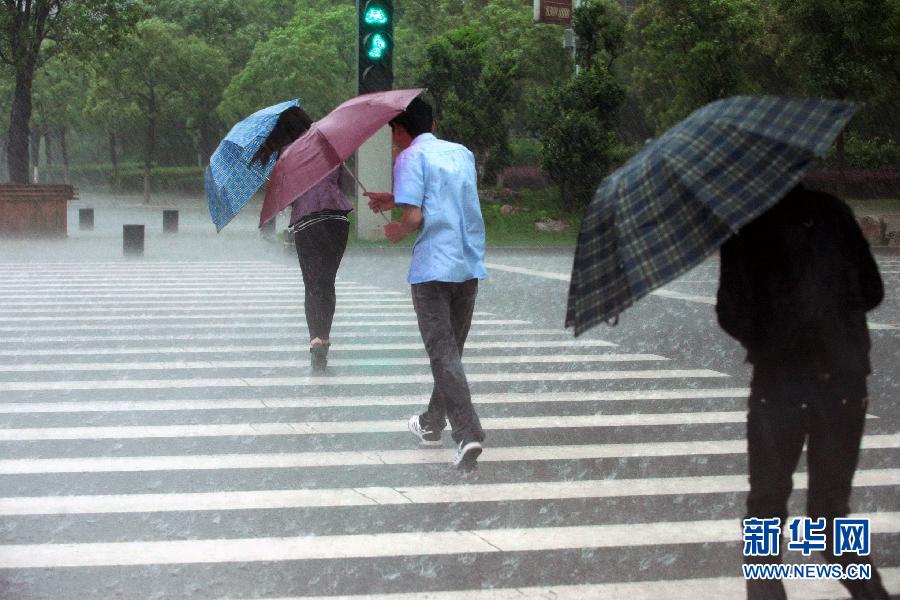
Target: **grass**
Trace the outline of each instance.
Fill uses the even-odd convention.
[[[557,188],[549,188],[545,190],[520,192],[499,202],[485,200],[492,192],[484,193],[481,206],[486,228],[486,243],[488,247],[556,247],[575,246],[580,225],[580,216],[561,214],[559,194]],[[394,247],[408,247],[413,245],[416,236],[411,235],[401,242],[395,245],[384,240],[376,241],[360,240],[356,233],[356,215],[355,211],[350,214],[351,225],[348,246],[363,248]],[[568,229],[561,233],[548,233],[538,231],[535,227],[535,222],[547,218],[560,219],[567,223]],[[500,211],[500,207],[504,204],[530,209],[529,211],[504,216]],[[394,220],[399,220],[402,212],[396,208],[392,215]]]
[[[488,200],[494,193],[493,189],[483,192],[481,206],[486,228],[487,247],[570,247],[575,245],[580,227],[581,216],[562,214],[558,188],[553,187],[537,191],[521,191],[508,198],[497,201]],[[848,203],[857,215],[884,214],[900,215],[900,198],[886,199],[847,199]],[[560,219],[567,223],[569,229],[559,234],[541,232],[535,229],[535,222],[546,218]],[[356,237],[355,212],[350,215],[351,225],[350,246],[364,248],[394,247],[389,242],[360,240]],[[504,203],[517,207],[529,208],[529,212],[506,215],[501,214],[500,208]],[[416,236],[411,235],[395,246],[408,247],[413,245]],[[402,211],[394,209],[393,219],[398,220]]]
[[[488,200],[494,196],[490,190],[482,195],[481,210],[484,220],[487,246],[491,248],[510,247],[528,247],[545,246],[554,247],[575,245],[581,221],[579,216],[563,215],[560,206],[559,191],[555,188],[549,188],[545,190],[518,192],[507,198],[497,201]],[[360,240],[356,234],[356,211],[350,214],[350,238],[348,246],[358,248],[371,248],[406,247],[412,246],[415,241],[415,236],[411,235],[396,245],[384,240],[376,241]],[[536,230],[534,223],[545,219],[560,219],[568,225],[568,229],[561,233],[549,233]],[[504,216],[500,211],[500,207],[504,204],[527,209],[528,211]],[[394,209],[392,216],[394,220],[399,220],[402,213],[401,209]]]

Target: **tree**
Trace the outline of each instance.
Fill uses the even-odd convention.
[[[611,59],[619,54],[621,43],[621,24],[624,20],[621,10],[615,3],[608,0],[589,0],[574,11],[575,25],[587,39],[586,47],[592,49],[593,55],[583,52],[578,55],[581,68],[578,75],[548,93],[543,100],[542,148],[542,164],[552,180],[560,186],[564,209],[569,212],[574,212],[586,206],[599,182],[609,169],[619,143],[615,131],[616,116],[625,94],[624,89],[614,76],[610,67]]]
[[[514,85],[519,90],[511,107],[510,134],[532,135],[538,128],[540,107],[532,100],[542,96],[546,90],[563,84],[570,76],[572,66],[570,54],[562,45],[563,31],[560,26],[535,23],[530,3],[524,5],[520,0],[490,0],[471,21],[484,31],[488,39],[488,51],[492,54],[512,53],[516,58],[516,79]]]
[[[575,212],[587,205],[595,189],[612,164],[618,142],[614,129],[615,114],[624,97],[624,91],[602,60],[596,60],[593,64],[581,70],[576,77],[548,95],[545,101],[547,120],[541,136],[542,145],[542,165],[552,180],[560,186],[564,209],[569,212]]]
[[[579,9],[573,20],[573,29],[577,37],[577,57],[581,66],[589,67],[595,58],[601,56],[608,66],[617,58],[623,46],[627,21],[624,13],[617,4],[608,2],[590,1],[584,3]]]
[[[59,54],[45,63],[36,75],[33,90],[33,108],[32,127],[44,137],[48,167],[52,161],[51,148],[53,139],[58,143],[63,163],[65,183],[70,183],[69,168],[69,158],[66,133],[69,129],[76,126],[82,119],[86,98],[87,80],[84,67],[80,62],[65,54]]]
[[[287,26],[273,30],[267,39],[257,44],[247,64],[232,80],[225,90],[218,112],[226,123],[232,123],[263,107],[286,100],[300,97],[303,108],[314,118],[322,116],[348,97],[355,95],[356,60],[355,51],[355,8],[349,4],[333,5],[329,2],[320,2],[299,11]]]
[[[207,74],[215,76],[205,81],[194,81],[192,86],[196,100],[192,105],[196,110],[188,123],[188,127],[196,141],[198,156],[201,163],[211,155],[219,140],[226,131],[226,125],[215,110],[221,102],[225,88],[234,77],[246,66],[254,48],[260,40],[265,40],[273,29],[282,26],[291,19],[294,13],[294,2],[287,0],[158,0],[153,6],[154,14],[166,21],[178,24],[186,34],[196,36],[218,51],[225,57],[227,65],[224,71]]]
[[[416,85],[426,59],[426,49],[433,39],[452,29],[466,24],[465,12],[466,4],[465,0],[436,0],[425,2],[418,0],[395,0],[395,24],[394,28],[395,44],[394,65],[395,87],[412,87]]]
[[[632,15],[627,32],[629,74],[649,119],[659,131],[667,128],[700,106],[717,99],[752,90],[746,67],[755,50],[754,41],[760,34],[761,24],[757,3],[750,0],[646,0]]]
[[[138,18],[139,4],[136,0],[3,0],[0,6],[0,30],[5,34],[0,37],[0,60],[11,66],[14,72],[15,84],[11,107],[7,158],[10,181],[25,184],[28,180],[28,150],[32,109],[32,89],[35,73],[41,62],[68,48],[75,52],[89,54],[104,46],[114,45],[126,29]],[[41,52],[44,41],[54,41],[53,46],[46,52]]]
[[[900,90],[900,5],[899,0],[871,0],[850,2],[845,0],[770,0],[775,18],[769,19],[778,64],[789,76],[787,90],[792,93],[866,102],[878,107],[891,107],[886,113],[879,112],[876,118],[883,128],[892,113],[897,126],[895,103]],[[837,159],[840,169],[844,164],[844,132],[837,140]]]
[[[427,62],[419,82],[428,89],[434,99],[438,126],[445,138],[462,143],[471,149],[476,157],[482,179],[502,164],[496,160],[507,147],[511,110],[518,97],[518,89],[514,86],[518,70],[516,53],[491,52],[486,32],[471,26],[465,26],[453,30],[435,39],[427,48]]]
[[[144,161],[144,202],[150,202],[150,177],[158,142],[157,135],[159,124],[175,115],[183,123],[189,116],[189,107],[194,107],[202,113],[204,106],[197,107],[198,95],[203,93],[202,82],[212,80],[226,68],[223,56],[195,36],[185,35],[179,26],[153,18],[139,22],[134,33],[129,36],[122,51],[108,55],[100,70],[102,84],[96,86],[95,101],[136,108],[144,133],[143,153]]]

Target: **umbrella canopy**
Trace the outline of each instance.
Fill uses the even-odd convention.
[[[577,244],[567,304],[566,324],[579,335],[599,322],[612,319],[637,300],[698,264],[743,226],[768,209],[799,182],[815,157],[825,152],[856,110],[848,103],[817,99],[740,96],[718,101],[701,108],[648,145],[624,165],[601,182],[587,210]]]
[[[275,126],[279,117],[285,110],[300,105],[299,100],[295,99],[268,107],[254,113],[234,126],[219,145],[213,154],[205,174],[205,186],[211,219],[219,232],[233,218],[260,187],[274,167],[276,157],[272,157],[267,165],[249,164],[252,158]]]
[[[309,131],[296,140],[281,153],[271,175],[260,218],[260,227],[311,188],[350,156],[367,140],[392,119],[404,111],[410,102],[423,92],[425,88],[416,88],[373,93],[355,97],[343,103],[326,116],[313,124]]]

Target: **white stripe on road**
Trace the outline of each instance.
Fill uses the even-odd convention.
[[[148,282],[158,283],[161,288],[175,287],[180,288],[193,284],[199,287],[216,287],[257,286],[263,284],[277,284],[281,285],[296,284],[302,287],[303,281],[299,271],[297,275],[247,276],[224,277],[210,276],[165,277],[154,275],[146,275],[130,277],[78,277],[62,279],[58,277],[48,278],[43,280],[34,278],[6,278],[0,285],[0,290],[8,291],[39,290],[51,290],[69,288],[121,288],[134,287],[139,288],[152,287]],[[379,286],[361,285],[343,282],[334,282],[338,290],[380,290]]]
[[[515,267],[493,263],[486,263],[487,267],[492,269],[568,282],[570,278],[568,275],[553,272],[541,271],[519,267]],[[716,305],[716,298],[711,296],[692,295],[666,289],[658,289],[649,293],[657,296],[688,301],[712,305]],[[878,330],[885,330],[900,329],[900,325],[876,323],[869,323],[869,329]]]
[[[361,407],[366,406],[416,406],[428,403],[430,395],[410,395],[398,394],[388,396],[287,398],[221,399],[118,401],[0,402],[0,414],[88,412],[173,411],[212,410],[259,410],[291,408]],[[749,394],[749,388],[703,388],[699,389],[677,389],[569,392],[551,393],[546,392],[477,394],[475,400],[478,405],[487,404],[520,403],[620,401],[737,398],[746,398]]]
[[[0,310],[4,315],[59,314],[71,313],[72,307],[77,305],[79,314],[110,312],[163,311],[196,312],[217,310],[221,311],[232,310],[236,307],[251,309],[297,309],[299,302],[286,303],[282,300],[263,299],[265,300],[243,301],[209,300],[205,301],[128,301],[105,303],[92,302],[89,306],[85,306],[83,301],[5,304],[0,303]],[[401,305],[412,305],[411,300],[406,298],[381,298],[377,300],[349,302],[342,300],[339,295],[337,299],[337,308],[351,308],[368,307],[389,308]],[[7,308],[9,306],[25,306],[30,308]],[[36,306],[43,306],[46,308],[32,308]]]
[[[244,288],[233,288],[211,287],[206,289],[196,286],[189,286],[188,291],[170,290],[161,290],[155,287],[148,288],[147,291],[127,289],[120,289],[115,291],[69,294],[67,295],[82,300],[131,298],[137,299],[160,298],[173,298],[177,299],[194,298],[208,299],[212,296],[218,296],[230,298],[264,298],[271,299],[281,297],[287,299],[296,298],[301,288],[288,289],[284,286],[280,286],[270,289],[255,288],[251,291]],[[0,299],[15,300],[46,300],[49,294],[61,295],[67,292],[74,292],[78,290],[55,290],[41,293],[28,294],[19,292],[13,293],[0,293]],[[340,291],[341,297],[379,298],[383,296],[409,296],[408,293],[389,291],[351,291]]]
[[[38,263],[29,262],[25,263],[12,261],[0,262],[0,268],[7,269],[25,269],[38,272],[59,267],[64,274],[78,269],[89,267],[104,268],[119,267],[131,271],[135,269],[144,269],[158,266],[167,268],[172,267],[194,266],[201,267],[220,266],[232,269],[247,266],[273,266],[279,263],[268,260],[240,260],[236,261],[228,260],[187,260],[157,261],[149,260],[136,264],[127,260],[83,261],[48,260]]]
[[[264,333],[240,333],[221,331],[213,333],[128,335],[124,334],[80,336],[67,335],[63,336],[40,336],[34,335],[14,337],[8,336],[0,336],[0,344],[41,343],[55,342],[70,343],[97,342],[137,342],[160,341],[210,341],[243,340],[262,340],[271,341],[285,339],[297,341],[297,333],[285,333],[283,324],[281,330]],[[474,329],[469,332],[469,339],[476,337],[505,337],[560,336],[566,333],[560,329],[515,328],[517,329]],[[418,331],[376,330],[372,331],[343,331],[337,336],[333,335],[332,340],[336,337],[341,339],[393,337],[422,339]],[[470,347],[468,341],[466,347]]]
[[[712,296],[703,296],[686,294],[666,289],[659,289],[650,293],[664,297],[712,305],[716,305],[716,298]],[[892,324],[868,322],[868,328],[871,330],[889,330],[900,329],[900,325]]]
[[[105,543],[17,544],[0,546],[0,568],[12,569],[69,567],[215,563],[388,557],[508,552],[525,552],[585,548],[610,548],[655,545],[738,542],[740,538],[735,519],[642,523],[583,526],[494,529],[267,538],[239,538]],[[871,519],[871,533],[878,534],[900,532],[900,512],[883,512],[856,516]]]
[[[296,303],[283,312],[263,312],[257,313],[247,312],[247,306],[239,312],[218,313],[197,315],[169,314],[143,314],[82,316],[80,312],[63,316],[45,316],[7,317],[0,315],[0,323],[11,322],[15,323],[80,322],[91,322],[96,321],[106,323],[122,321],[127,323],[149,321],[212,321],[221,322],[230,320],[249,319],[259,319],[296,318],[299,307]],[[341,316],[347,318],[358,317],[362,318],[383,317],[401,317],[414,314],[412,307],[390,307],[398,310],[389,311],[371,312],[361,309],[356,309],[352,312],[344,311],[337,311]],[[493,313],[475,311],[474,316],[493,316]],[[262,307],[260,311],[269,311],[271,307]]]
[[[11,357],[38,356],[82,356],[86,357],[110,355],[126,355],[214,353],[290,353],[305,352],[306,346],[294,345],[222,346],[123,347],[111,348],[65,348],[33,350],[0,350],[0,356]],[[526,341],[518,340],[499,342],[467,342],[465,348],[469,350],[477,349],[550,348],[567,348],[612,347],[614,343],[598,340],[573,339],[562,340]],[[424,351],[423,343],[349,344],[335,343],[328,353],[332,356],[345,352],[360,351],[413,350]]]
[[[0,428],[0,442],[20,441],[125,439],[224,437],[284,436],[406,432],[408,427],[406,421],[393,419],[373,421],[281,422],[139,426],[96,426],[33,428]],[[742,423],[746,421],[746,411],[702,411],[682,413],[654,413],[483,418],[480,423],[487,430],[624,427]]]
[[[749,489],[746,475],[733,476],[712,476],[534,482],[435,486],[233,491],[224,492],[59,496],[0,498],[0,515],[54,515],[59,514],[173,512],[224,510],[257,510],[295,508],[491,502],[593,498],[745,492]],[[858,470],[854,476],[854,487],[894,486],[900,484],[900,469]],[[807,489],[807,475],[798,473],[794,477],[794,489]]]
[[[115,274],[93,273],[58,275],[52,274],[36,275],[14,274],[4,277],[2,285],[12,284],[16,285],[41,284],[67,285],[85,283],[116,284],[126,282],[145,282],[148,278],[165,283],[185,283],[185,281],[198,281],[214,283],[224,282],[289,281],[302,282],[301,271],[292,269],[284,269],[267,273],[260,273],[255,271],[242,273],[212,273],[205,271],[197,271],[193,273],[180,274],[163,271],[152,273],[121,273]],[[335,281],[336,286],[358,286],[369,289],[378,289],[377,286],[362,285],[347,281]]]
[[[662,288],[664,289],[660,289],[654,290],[651,294],[663,297],[676,299],[705,304],[715,305],[716,301],[715,297],[695,295],[687,294]]]
[[[181,288],[151,286],[139,287],[118,287],[112,290],[49,289],[45,290],[28,289],[22,290],[0,290],[0,297],[12,300],[46,300],[52,293],[58,296],[64,294],[73,295],[77,292],[77,298],[118,298],[123,297],[146,298],[208,298],[214,294],[229,298],[233,297],[270,298],[282,296],[292,298],[304,288],[279,286],[263,287],[254,287],[251,291],[243,287],[210,286],[188,285]],[[340,290],[341,296],[357,296],[375,298],[382,296],[410,296],[406,293],[377,290]]]
[[[522,274],[556,280],[560,281],[569,282],[570,275],[546,271],[541,271],[527,268],[504,265],[489,262],[484,264],[487,268],[495,270],[513,273]]]
[[[313,376],[284,378],[249,378],[126,380],[78,380],[35,382],[0,382],[0,391],[102,390],[121,389],[163,389],[306,386],[371,385],[384,385],[417,383],[430,384],[434,382],[431,373],[424,375],[346,376],[326,377]],[[626,370],[522,373],[476,373],[467,375],[468,382],[530,382],[641,379],[688,378],[709,378],[728,377],[728,375],[711,370],[699,369],[695,370]]]
[[[67,363],[0,364],[0,373],[25,372],[79,372],[102,371],[132,371],[165,370],[169,371],[207,369],[282,368],[305,368],[309,366],[307,360],[298,359],[288,360],[196,361],[116,362],[94,363],[83,362]],[[504,355],[494,356],[470,355],[462,357],[464,364],[530,364],[633,362],[666,361],[665,357],[649,354],[556,354],[554,355]],[[329,366],[412,366],[431,365],[427,355],[419,357],[395,357],[329,358]]]
[[[374,465],[449,464],[454,452],[446,449],[423,449],[383,451],[372,450],[290,453],[106,457],[11,459],[0,460],[0,475],[80,473],[141,472],[245,469],[275,469]],[[479,458],[480,463],[564,460],[589,460],[607,458],[639,458],[669,456],[724,455],[741,455],[746,453],[746,439],[733,440],[552,446],[488,447]],[[900,449],[900,434],[865,435],[862,442],[862,449]]]
[[[227,316],[219,317],[219,323],[201,324],[162,324],[156,323],[111,325],[101,324],[79,325],[4,326],[0,328],[0,332],[71,331],[94,331],[105,330],[128,331],[172,329],[207,329],[211,327],[220,330],[243,328],[259,329],[268,327],[275,328],[282,328],[291,323],[291,318],[281,322],[272,321],[268,322],[246,322],[230,321]],[[337,320],[332,324],[332,328],[366,326],[389,326],[394,327],[398,326],[419,327],[416,320],[357,321]],[[530,325],[530,322],[522,320],[480,319],[474,319],[471,325]]]
[[[653,581],[616,582],[612,583],[509,588],[469,589],[446,591],[429,591],[330,596],[302,596],[272,598],[268,600],[458,600],[462,598],[471,600],[623,600],[713,600],[744,598],[746,581],[739,577],[721,577],[717,578],[699,578]],[[830,600],[846,597],[846,590],[835,580],[788,580],[784,582],[788,598],[795,600]],[[900,568],[878,568],[883,584],[888,589],[900,589]]]
[[[570,275],[547,271],[543,271],[520,267],[511,266],[494,263],[486,263],[486,267],[496,270],[526,275],[567,282],[570,280]],[[651,292],[653,294],[665,297],[687,300],[709,304],[715,304],[715,299],[701,296],[693,296],[662,289]]]

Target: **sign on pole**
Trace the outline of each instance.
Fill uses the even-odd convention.
[[[571,26],[573,5],[573,0],[533,0],[534,16],[534,20],[539,22]]]

